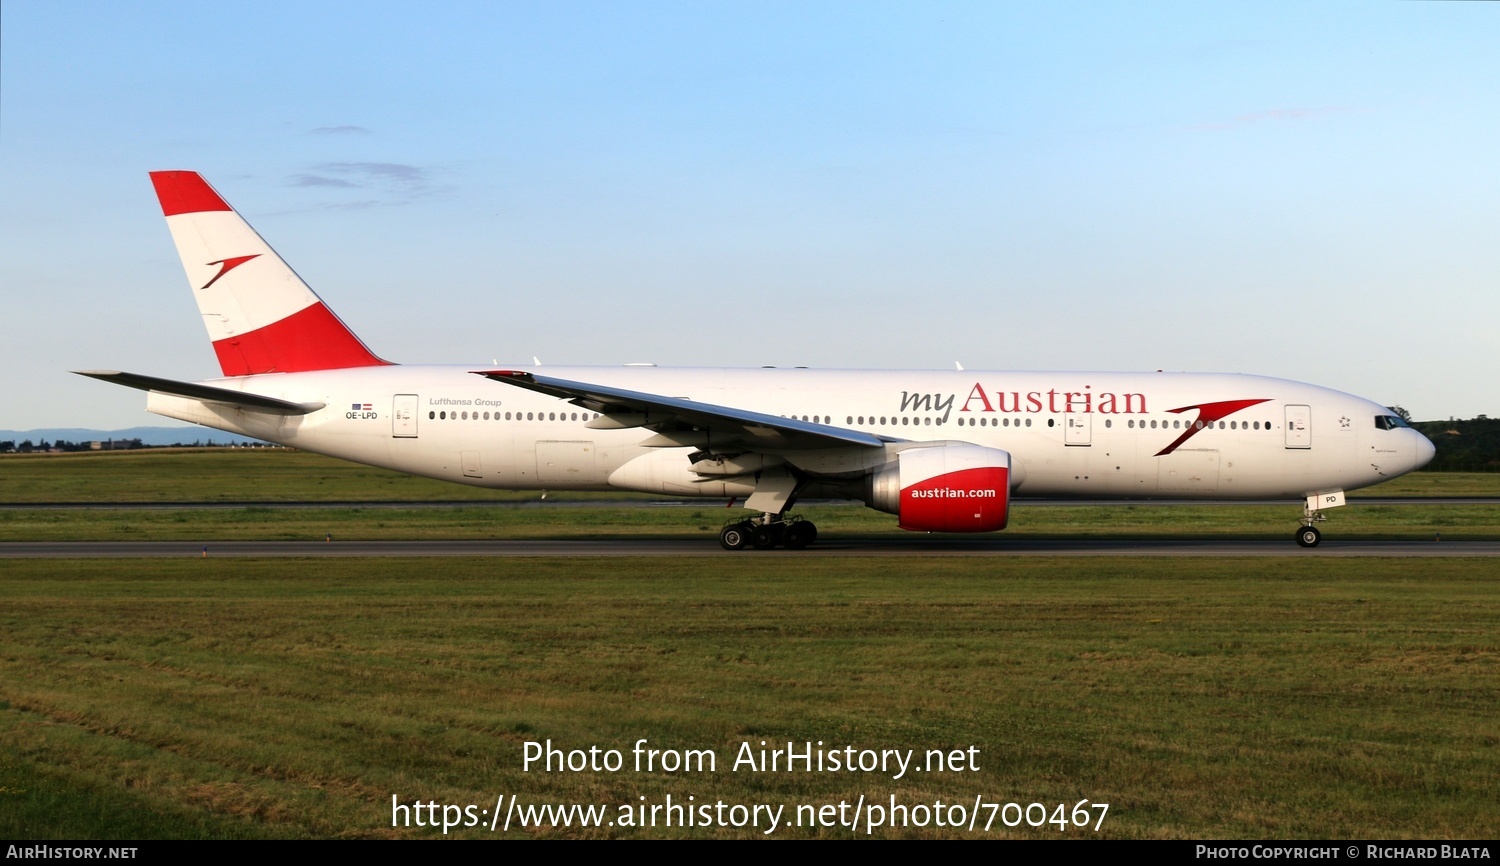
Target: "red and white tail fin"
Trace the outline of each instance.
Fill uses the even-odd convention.
[[[263,239],[194,171],[160,171],[150,175],[225,377],[277,372],[295,372],[389,364],[373,355]]]

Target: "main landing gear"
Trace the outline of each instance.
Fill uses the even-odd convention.
[[[805,549],[817,539],[817,528],[812,522],[798,517],[785,517],[774,515],[764,515],[759,518],[753,518],[728,524],[720,531],[720,545],[727,550],[741,550],[748,546],[764,551],[780,546],[793,550]]]

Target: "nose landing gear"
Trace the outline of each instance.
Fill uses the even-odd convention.
[[[1341,490],[1316,494],[1310,494],[1305,499],[1300,525],[1294,537],[1298,545],[1305,548],[1315,547],[1320,543],[1321,534],[1314,524],[1328,520],[1322,509],[1344,506],[1345,502],[1344,494]]]

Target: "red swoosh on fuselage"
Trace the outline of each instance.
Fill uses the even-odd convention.
[[[1243,409],[1269,401],[1269,398],[1258,399],[1223,401],[1192,405],[1167,411],[1174,413],[1180,413],[1195,409],[1199,410],[1199,415],[1195,422],[1191,422],[1187,430],[1173,442],[1154,456],[1162,456],[1171,453],[1196,433],[1215,422]]]

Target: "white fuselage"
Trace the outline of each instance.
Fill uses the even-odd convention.
[[[1374,402],[1329,389],[1281,379],[1235,374],[824,370],[805,369],[567,368],[535,368],[546,375],[859,430],[898,440],[964,442],[1005,450],[1013,457],[1013,495],[1112,498],[1290,499],[1374,485],[1424,465],[1432,456],[1431,442],[1410,428],[1384,429],[1375,419],[1392,413]],[[216,379],[204,384],[327,407],[303,416],[265,415],[153,392],[147,408],[159,414],[379,467],[481,487],[518,489],[631,490],[687,496],[734,497],[748,492],[744,482],[710,480],[693,473],[688,456],[699,447],[642,444],[656,434],[644,428],[596,429],[584,426],[595,415],[569,402],[473,375],[486,367],[394,365]],[[824,477],[859,471],[858,457],[829,452],[788,455],[788,460]],[[1213,405],[1222,416],[1199,428]]]

